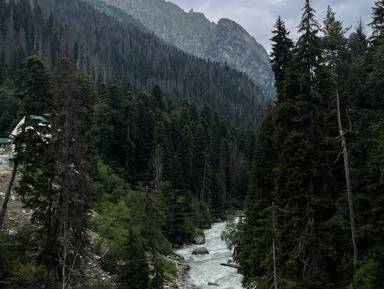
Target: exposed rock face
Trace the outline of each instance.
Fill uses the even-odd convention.
[[[205,247],[201,247],[194,249],[192,252],[193,255],[202,255],[209,254],[208,248],[207,250]]]
[[[109,5],[116,7],[124,11],[139,21],[151,31],[161,38],[184,51],[203,58],[208,58],[215,62],[226,63],[228,66],[246,73],[262,91],[266,98],[274,98],[276,93],[273,84],[274,77],[268,55],[264,48],[237,23],[228,19],[222,19],[216,24],[210,21],[201,13],[197,13],[192,10],[187,13],[175,4],[161,0],[100,0]],[[96,0],[86,0],[94,4]]]
[[[271,68],[270,60],[263,46],[256,41],[245,29],[235,22],[229,19],[221,19],[217,25],[213,36],[211,45],[206,52],[206,54],[209,58],[222,63],[227,62],[229,66],[237,69],[246,73],[261,89],[266,98],[274,98],[276,93],[273,85],[274,77]]]

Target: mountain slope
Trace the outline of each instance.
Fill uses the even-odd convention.
[[[123,84],[129,81],[135,85],[135,92],[150,91],[155,83],[160,85],[166,98],[178,104],[184,97],[200,106],[206,101],[212,108],[219,110],[223,115],[228,116],[238,125],[247,123],[258,124],[263,119],[264,99],[260,89],[243,74],[226,66],[219,65],[185,53],[155,36],[132,24],[128,18],[123,15],[120,21],[101,12],[85,2],[76,0],[38,0],[39,7],[31,8],[30,0],[19,0],[5,3],[0,11],[0,84],[13,74],[27,55],[36,54],[51,68],[62,57],[69,57],[78,70],[90,76],[94,84],[101,82]]]
[[[100,2],[103,1],[106,5],[117,7],[134,17],[161,38],[184,51],[203,58],[208,58],[215,62],[227,63],[229,66],[244,72],[260,87],[267,98],[274,98],[276,93],[273,84],[274,77],[268,55],[264,48],[237,23],[229,19],[222,19],[216,24],[210,21],[201,13],[193,12],[193,9],[187,13],[175,4],[161,0],[86,0],[94,5],[101,7]]]

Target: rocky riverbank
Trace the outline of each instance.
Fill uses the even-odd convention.
[[[167,282],[164,284],[164,288],[170,288],[189,289],[197,289],[197,287],[186,282],[185,279],[187,276],[188,272],[190,268],[188,265],[183,262],[184,258],[176,253],[172,253],[171,255],[167,257],[169,260],[175,263],[177,270],[177,274],[173,279],[171,282]]]

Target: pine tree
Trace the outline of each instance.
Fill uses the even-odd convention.
[[[365,31],[363,23],[361,19],[358,22],[354,32],[351,33],[348,40],[348,46],[352,53],[352,58],[348,66],[348,71],[347,76],[348,77],[338,84],[343,85],[343,90],[346,91],[344,100],[354,114],[358,113],[361,107],[363,107],[367,97],[366,81],[367,77],[366,60],[368,49],[368,37]]]
[[[235,244],[234,257],[242,267],[242,273],[244,277],[243,282],[244,286],[252,286],[258,288],[270,288],[271,284],[272,262],[271,258],[272,238],[270,222],[272,214],[271,205],[274,198],[274,169],[277,158],[277,152],[273,137],[274,131],[272,107],[269,106],[268,113],[261,126],[259,131],[258,146],[254,154],[254,159],[250,173],[250,177],[249,188],[245,203],[245,219],[239,223],[240,240]]]
[[[122,107],[121,107],[123,100],[123,95],[119,87],[115,84],[111,84],[108,88],[108,92],[107,103],[109,107],[106,112],[107,112],[111,115],[109,120],[112,127],[112,137],[108,141],[110,147],[109,154],[107,158],[110,163],[114,163],[114,165],[123,166],[126,164],[126,159],[123,158],[124,152],[123,148],[125,141],[125,124],[123,120],[123,116],[121,111]]]
[[[362,19],[360,18],[355,29],[355,31],[350,34],[349,41],[349,46],[352,51],[353,55],[356,57],[362,57],[365,53],[367,51],[368,45],[368,41],[366,33],[364,27],[364,23]]]
[[[373,44],[375,44],[376,40],[377,39],[381,38],[384,32],[384,2],[383,0],[379,0],[375,2],[375,6],[373,7],[372,8],[372,22],[369,24],[372,28],[372,32]]]
[[[52,97],[49,91],[50,85],[49,80],[49,76],[46,65],[44,63],[40,58],[34,55],[27,58],[23,63],[23,67],[18,70],[16,79],[17,83],[17,87],[14,94],[23,102],[22,114],[27,116],[32,115],[39,115],[41,116],[45,113],[51,112],[52,106]]]
[[[199,201],[204,201],[204,185],[207,167],[207,159],[208,149],[206,135],[205,131],[202,125],[198,124],[196,128],[194,138],[193,169],[193,175],[194,173],[193,180],[194,178],[193,185],[193,190],[197,196]]]
[[[117,162],[116,157],[112,153],[112,143],[114,136],[114,129],[112,120],[113,114],[111,107],[107,103],[106,99],[103,99],[99,94],[94,104],[92,118],[92,125],[90,131],[92,138],[93,145],[98,151],[98,153],[103,160],[108,163],[112,163]]]
[[[278,95],[282,93],[282,89],[283,81],[285,77],[285,66],[289,63],[291,56],[291,50],[293,47],[293,41],[289,37],[289,31],[285,28],[285,23],[279,15],[275,22],[274,27],[276,29],[271,32],[275,35],[270,39],[273,42],[272,47],[272,51],[270,55],[272,64],[272,69],[274,73],[275,77],[275,86],[277,90]]]
[[[136,128],[136,151],[135,149],[136,156],[135,160],[136,164],[136,170],[135,172],[136,180],[145,180],[148,170],[152,153],[153,137],[154,121],[153,117],[153,113],[149,106],[146,103],[147,95],[143,94],[139,98],[137,105],[137,118],[135,122]]]
[[[128,235],[124,241],[123,248],[121,253],[121,257],[123,264],[119,266],[118,281],[117,289],[147,289],[149,285],[149,273],[148,262],[143,248],[140,241],[139,236],[134,230],[133,228],[129,228]]]
[[[309,0],[305,0],[299,29],[300,36],[293,50],[293,56],[285,71],[285,78],[281,95],[274,110],[274,141],[277,154],[274,170],[274,194],[277,220],[281,237],[275,240],[279,246],[277,267],[282,272],[283,284],[288,288],[296,286],[309,286],[314,288],[332,276],[332,272],[323,269],[328,261],[326,251],[328,240],[322,237],[322,232],[326,230],[327,222],[335,212],[335,208],[329,188],[332,170],[329,164],[334,152],[333,146],[329,145],[330,139],[327,117],[328,109],[328,96],[330,92],[329,74],[322,66],[322,51],[318,35],[320,26],[314,18],[315,13]]]
[[[52,135],[52,125],[50,114],[53,111],[54,107],[50,90],[50,77],[43,61],[36,56],[32,56],[23,61],[23,68],[18,71],[17,78],[19,85],[16,89],[15,94],[19,97],[22,102],[24,117],[24,122],[14,140],[16,147],[16,162],[24,164],[20,169],[21,175],[17,189],[17,193],[21,196],[24,206],[32,210],[31,222],[41,225],[40,235],[43,249],[47,251],[41,255],[47,254],[49,258],[53,258],[52,254],[56,255],[56,252],[48,252],[54,247],[56,230],[53,225],[54,221],[54,214],[58,200],[58,194],[55,188],[56,145]],[[48,260],[43,260],[43,262],[49,262],[52,267],[52,263]]]
[[[156,107],[162,110],[164,109],[164,105],[163,94],[161,89],[159,85],[157,84],[155,84],[152,89],[151,94],[154,98],[156,103]]]
[[[188,190],[192,190],[193,176],[193,150],[194,150],[193,146],[194,142],[193,135],[191,129],[188,125],[185,125],[181,133],[181,140],[178,146],[178,155],[182,167],[183,185],[182,189]]]
[[[192,101],[189,107],[189,118],[190,120],[195,122],[196,124],[199,120],[198,109],[196,104],[193,102]]]
[[[0,99],[0,136],[6,136],[10,134],[12,129],[16,126],[17,114],[20,105],[20,101],[16,98],[13,92],[14,89],[13,84],[10,80],[9,82],[0,88],[0,95],[2,96]]]
[[[382,229],[383,219],[383,199],[381,194],[383,187],[382,171],[383,149],[383,135],[382,130],[384,121],[382,110],[384,102],[383,91],[384,84],[380,75],[383,71],[382,63],[384,52],[384,42],[382,31],[374,35],[369,46],[370,49],[365,56],[368,74],[367,81],[368,92],[367,96],[363,101],[363,107],[360,114],[360,119],[362,126],[359,133],[363,141],[355,142],[360,146],[366,147],[365,155],[368,153],[368,157],[364,163],[358,167],[358,172],[364,171],[367,172],[364,176],[358,175],[367,183],[359,182],[359,186],[364,192],[365,202],[367,198],[369,206],[364,206],[363,216],[364,226],[359,230],[362,234],[362,247],[361,254],[364,261],[358,269],[356,273],[356,280],[357,286],[368,288],[374,288],[382,286],[384,281],[382,275],[377,273],[377,268],[382,267],[384,263],[383,246],[382,247],[384,234]],[[377,1],[373,10],[373,21],[376,28],[383,26],[382,10],[383,6],[382,1]],[[367,227],[371,230],[366,231]]]
[[[323,28],[324,35],[323,39],[324,61],[334,77],[334,92],[336,103],[336,111],[339,134],[342,147],[344,165],[346,189],[348,198],[349,216],[350,221],[353,250],[353,263],[355,268],[357,266],[358,256],[358,247],[356,237],[355,215],[353,202],[352,187],[350,173],[349,158],[345,133],[342,122],[341,111],[341,99],[339,91],[339,83],[342,71],[342,60],[346,58],[347,52],[347,42],[345,36],[344,36],[348,29],[343,29],[341,21],[336,20],[335,14],[329,6],[328,7],[327,14],[324,20],[324,30]]]
[[[324,35],[322,39],[323,47],[323,56],[324,62],[331,71],[337,76],[340,69],[341,63],[343,59],[346,59],[347,53],[347,40],[344,35],[348,32],[349,28],[345,29],[344,30],[342,21],[336,20],[335,14],[330,6],[328,6],[326,15],[324,19],[324,26],[322,29]]]
[[[124,160],[124,167],[126,168],[128,176],[133,175],[134,169],[135,171],[134,160],[136,147],[135,138],[135,123],[134,121],[137,117],[137,108],[136,104],[134,100],[134,92],[132,84],[129,82],[127,82],[124,88],[123,99],[121,104],[121,108],[120,112],[122,119],[122,124],[123,131],[120,133],[125,137],[122,146],[122,156]]]
[[[52,90],[56,107],[53,117],[53,134],[58,147],[56,160],[58,171],[57,180],[60,190],[56,218],[58,225],[58,232],[61,249],[59,256],[61,268],[60,275],[63,289],[69,288],[75,284],[79,284],[82,280],[81,270],[84,269],[85,249],[87,242],[86,228],[89,192],[89,184],[87,178],[87,173],[89,169],[87,132],[89,128],[90,111],[92,103],[92,87],[88,79],[80,74],[76,74],[68,59],[60,59],[53,71],[53,85]]]
[[[383,129],[384,121],[383,117],[378,124],[372,126],[371,131],[374,135],[371,150],[368,157],[368,180],[369,184],[367,188],[367,193],[369,197],[370,210],[369,215],[369,220],[366,224],[366,227],[370,228],[368,236],[364,236],[366,254],[364,260],[361,265],[356,274],[357,287],[370,288],[376,288],[381,287],[384,283],[384,277],[379,273],[384,264],[384,231],[383,227],[384,223],[384,198],[382,194],[384,187],[384,138]]]

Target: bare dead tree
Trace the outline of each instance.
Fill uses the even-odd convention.
[[[153,162],[155,178],[154,177],[153,184],[154,188],[157,192],[161,192],[161,185],[163,174],[163,165],[162,158],[163,154],[162,149],[160,144],[158,144],[155,151],[154,162]]]
[[[343,130],[341,119],[340,104],[340,98],[338,89],[336,86],[336,102],[337,118],[339,134],[341,140],[342,146],[343,157],[346,182],[346,186],[348,201],[350,221],[351,231],[351,235],[353,247],[354,255],[354,266],[356,266],[358,259],[358,248],[356,239],[356,235],[355,216],[354,211],[352,191],[348,157],[347,145],[344,131]]]
[[[335,91],[336,109],[339,137],[341,141],[346,183],[346,188],[348,200],[349,212],[351,231],[351,235],[354,254],[353,261],[356,270],[356,267],[358,256],[358,250],[356,238],[356,234],[355,217],[353,205],[353,200],[349,167],[347,145],[344,131],[342,126],[341,109],[338,81],[338,70],[341,65],[341,55],[346,48],[345,34],[350,28],[343,29],[341,21],[336,20],[335,15],[329,5],[326,17],[324,21],[325,27],[323,30],[324,34],[325,44],[324,50],[325,54],[326,65],[330,70],[335,81],[334,86]],[[332,45],[328,43],[333,43]]]
[[[12,186],[13,186],[17,170],[18,165],[18,161],[16,160],[13,167],[11,178],[8,185],[7,191],[6,191],[0,214],[0,229],[1,229],[6,212],[11,192]]]

